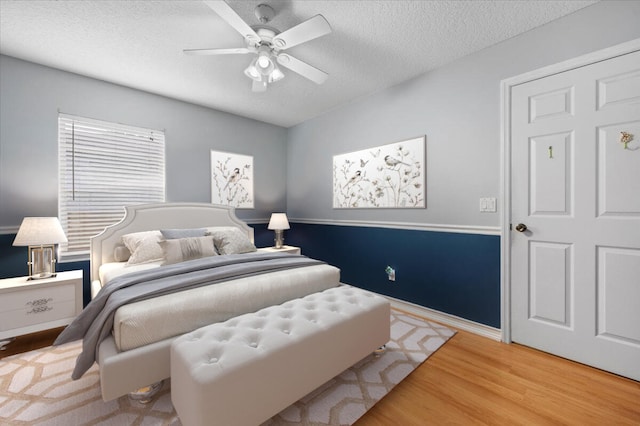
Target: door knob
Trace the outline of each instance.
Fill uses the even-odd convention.
[[[527,226],[525,225],[526,224],[520,223],[516,225],[515,230],[519,232],[525,232],[527,230]]]

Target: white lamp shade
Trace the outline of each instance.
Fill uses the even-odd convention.
[[[67,242],[67,238],[57,217],[25,217],[22,222],[12,246],[25,246],[48,245]]]
[[[287,217],[285,213],[272,213],[268,227],[269,230],[286,230],[290,229],[290,226]]]

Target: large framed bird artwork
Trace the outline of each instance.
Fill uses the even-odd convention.
[[[426,191],[425,168],[426,159],[425,154],[426,136],[420,136],[415,138],[353,152],[333,156],[333,208],[425,208]]]
[[[214,204],[229,205],[237,208],[254,208],[254,189],[253,166],[253,157],[251,156],[211,150],[211,202]]]

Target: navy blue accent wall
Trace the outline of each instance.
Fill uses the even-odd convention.
[[[263,224],[253,224],[249,225],[254,229],[254,240],[256,247],[269,247],[274,246],[274,238],[275,236],[274,231],[267,229],[267,224],[265,223]]]
[[[16,234],[0,234],[0,278],[8,278],[28,275],[28,268],[27,264],[28,256],[28,247],[14,247],[12,244],[15,238]]]
[[[500,328],[500,236],[364,227],[319,225],[292,223],[290,230],[285,231],[285,243],[301,247],[303,255],[325,261],[340,268],[342,282],[494,327]],[[385,272],[387,264],[396,270],[396,282],[389,281]]]
[[[291,223],[292,229],[285,231],[285,243],[301,247],[303,254],[326,262],[340,268],[342,282],[494,327],[500,328],[500,241],[498,236],[365,227],[318,225]],[[12,247],[15,234],[0,235],[0,278],[4,278],[27,275],[27,247]],[[82,269],[84,273],[84,305],[90,301],[89,261],[58,263],[57,271]],[[274,232],[267,229],[266,224],[253,224],[256,247],[273,246]],[[384,270],[387,265],[396,269],[396,282],[389,282]]]

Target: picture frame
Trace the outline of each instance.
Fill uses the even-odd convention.
[[[425,155],[426,141],[426,135],[414,138],[353,152],[333,156],[333,208],[338,209],[365,208],[426,208],[426,159]]]
[[[211,202],[214,204],[227,205],[238,208],[254,208],[254,193],[253,156],[219,151],[211,150],[210,154],[211,166]]]

